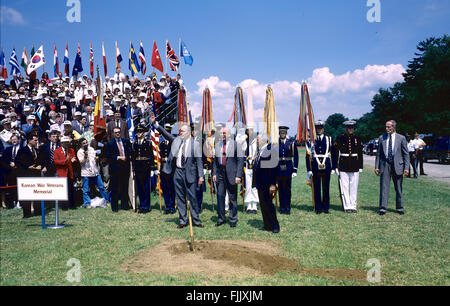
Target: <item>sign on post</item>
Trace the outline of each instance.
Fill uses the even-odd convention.
[[[68,201],[68,183],[67,178],[53,177],[21,177],[17,179],[18,201],[42,201],[41,205],[42,215],[42,228],[45,229],[45,208],[44,201],[56,201],[55,208],[55,226],[49,226],[49,228],[61,228],[65,225],[58,225],[58,201]]]
[[[67,178],[51,177],[17,177],[18,201],[68,201],[68,189]]]

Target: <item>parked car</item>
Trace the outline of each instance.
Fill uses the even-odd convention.
[[[450,161],[450,137],[424,137],[423,141],[424,140],[427,145],[423,148],[423,159],[425,163],[429,160],[438,160],[441,165],[449,161]]]
[[[365,154],[368,155],[373,156],[371,155],[376,155],[378,146],[378,139],[372,139],[365,145],[363,149]]]

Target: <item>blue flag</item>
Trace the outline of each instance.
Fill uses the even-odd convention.
[[[140,67],[138,61],[133,45],[130,43],[129,63],[129,70],[131,71],[132,77],[140,71]]]
[[[15,49],[13,49],[10,59],[9,64],[11,64],[11,70],[10,75],[15,75],[19,76],[20,74],[20,70],[17,58]]]
[[[193,62],[193,58],[190,53],[188,49],[187,48],[186,44],[182,41],[181,42],[181,52],[180,57],[183,57],[185,62],[185,64],[192,66]]]
[[[126,121],[127,119],[127,124],[129,132],[130,141],[133,142],[135,138],[134,123],[131,114],[131,108],[129,107],[127,112]]]
[[[74,76],[83,71],[81,55],[80,48],[80,46],[78,46],[78,51],[76,55],[75,62],[72,73],[72,76]]]

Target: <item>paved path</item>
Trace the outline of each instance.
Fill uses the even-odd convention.
[[[436,161],[432,161],[430,162],[424,163],[424,170],[426,174],[428,174],[427,178],[434,179],[436,180],[445,182],[450,183],[450,165],[448,164],[440,164]],[[373,167],[374,167],[375,161],[375,156],[372,156],[364,155],[364,164],[367,164]]]

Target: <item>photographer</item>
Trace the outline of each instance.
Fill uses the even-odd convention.
[[[85,138],[81,138],[80,140],[81,148],[77,151],[77,156],[81,166],[81,175],[83,183],[83,207],[87,208],[91,208],[90,187],[91,183],[95,184],[98,188],[103,199],[107,200],[107,196],[103,182],[101,178],[97,164],[99,158],[96,156],[96,152],[93,148],[89,146],[88,142]]]

